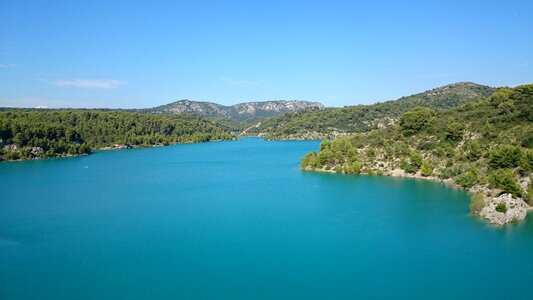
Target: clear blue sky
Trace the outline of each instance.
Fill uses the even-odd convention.
[[[320,101],[329,106],[339,106],[393,99],[453,82],[470,81],[493,86],[514,85],[533,82],[533,1],[363,1],[156,1],[56,1],[0,1],[0,106],[34,107],[40,105],[51,107],[109,107],[138,108],[155,106],[184,98],[230,104],[242,102],[282,99],[296,99]]]

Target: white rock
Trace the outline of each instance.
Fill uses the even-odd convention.
[[[518,198],[513,198],[511,194],[503,194],[497,197],[489,198],[485,199],[486,203],[485,207],[480,211],[479,215],[488,220],[492,224],[498,225],[502,225],[516,221],[520,221],[526,218],[529,206],[522,199]],[[496,206],[503,202],[506,205],[507,211],[504,213],[496,211]]]

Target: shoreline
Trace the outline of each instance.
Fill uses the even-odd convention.
[[[420,171],[414,174],[408,173],[401,169],[396,169],[392,170],[382,170],[383,174],[376,174],[360,173],[356,175],[371,176],[385,176],[389,177],[418,179],[430,181],[443,184],[450,188],[464,191],[470,194],[470,199],[480,192],[483,195],[484,205],[479,211],[471,209],[469,213],[486,221],[490,224],[499,227],[509,224],[525,220],[529,212],[533,211],[533,207],[529,206],[522,198],[513,198],[511,194],[503,193],[498,190],[489,188],[485,185],[476,185],[468,189],[465,189],[453,182],[450,178],[446,179],[442,179],[434,176],[425,176],[419,175]],[[328,170],[324,168],[314,168],[306,167],[301,169],[302,171],[317,172],[344,175],[348,175],[343,172],[337,172],[332,168]],[[498,211],[497,206],[503,202],[508,208],[505,213]]]
[[[112,146],[108,146],[100,148],[91,148],[91,153],[75,154],[62,154],[57,156],[51,157],[36,157],[20,159],[12,160],[0,160],[0,163],[7,162],[18,162],[38,160],[42,160],[60,158],[79,157],[84,156],[88,156],[92,154],[92,151],[108,151],[117,150],[140,149],[151,148],[162,147],[185,144],[196,144],[213,142],[234,141],[238,140],[237,136],[236,138],[224,140],[212,140],[201,142],[191,142],[173,143],[166,145],[162,144],[158,144],[143,146],[134,145],[116,144]]]

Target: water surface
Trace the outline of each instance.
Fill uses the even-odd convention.
[[[299,171],[299,159],[307,152],[318,148],[318,141],[267,142],[257,138],[246,138],[240,141],[182,145],[159,148],[99,152],[91,156],[0,164],[0,299],[288,299],[421,298],[444,299],[456,298],[515,299],[532,298],[531,283],[533,276],[533,224],[531,220],[500,229],[494,228],[468,214],[468,194],[439,184],[417,180],[370,176],[321,174]]]

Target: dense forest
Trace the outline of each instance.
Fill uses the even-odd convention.
[[[495,90],[490,87],[466,82],[449,85],[395,100],[371,105],[360,105],[314,111],[308,111],[286,114],[263,121],[257,128],[250,129],[247,133],[264,135],[267,139],[306,139],[329,138],[363,132],[395,124],[402,113],[419,106],[429,107],[437,111],[443,111],[491,94]]]
[[[142,147],[156,145],[167,145],[176,143],[203,142],[215,140],[226,140],[236,138],[226,130],[200,117],[192,115],[154,115],[117,111],[79,110],[45,110],[23,109],[3,109],[0,113],[0,140],[1,160],[12,160],[86,154],[90,153],[92,149],[97,149],[119,145],[123,147]]]
[[[398,124],[369,132],[322,142],[318,153],[312,152],[303,158],[301,164],[303,169],[329,171],[348,174],[409,175],[432,178],[454,184],[463,188],[478,193],[473,197],[472,210],[478,213],[488,203],[488,199],[493,198],[505,193],[511,194],[513,198],[521,199],[533,206],[533,184],[531,180],[533,164],[533,84],[511,88],[501,88],[489,96],[447,111],[438,112],[426,107],[417,107],[401,115]],[[506,212],[505,203],[498,203],[496,209],[500,212]]]

